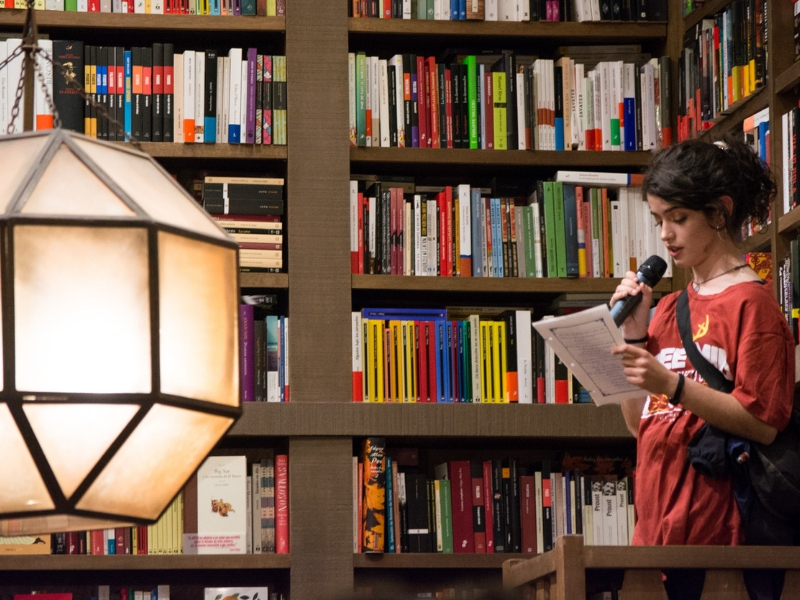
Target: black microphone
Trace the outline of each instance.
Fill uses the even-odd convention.
[[[667,268],[667,264],[659,255],[652,255],[643,262],[637,271],[637,275],[638,281],[654,288],[659,282],[663,276]],[[633,310],[642,300],[642,294],[639,293],[633,296],[627,296],[617,301],[611,309],[610,313],[617,327],[621,325]]]

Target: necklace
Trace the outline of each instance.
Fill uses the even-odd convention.
[[[700,282],[696,282],[692,279],[693,290],[698,291],[702,285],[712,280],[732,272],[749,266],[749,263],[738,265],[720,273]]]

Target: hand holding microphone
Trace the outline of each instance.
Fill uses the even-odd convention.
[[[652,255],[642,263],[636,273],[638,281],[652,288],[657,285],[663,276],[667,268],[667,264],[659,255]],[[642,293],[637,293],[639,294],[626,296],[617,301],[610,310],[611,315],[614,320],[615,324],[619,327],[642,300]]]

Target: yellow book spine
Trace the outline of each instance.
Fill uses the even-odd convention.
[[[389,363],[389,390],[386,395],[386,402],[398,402],[398,381],[397,348],[397,321],[389,321],[387,324],[388,337]]]
[[[490,328],[492,361],[491,363],[492,367],[491,372],[492,380],[491,399],[492,403],[498,403],[502,401],[502,380],[500,357],[501,359],[500,348],[499,330],[497,321],[490,321]]]
[[[500,385],[501,387],[497,401],[501,403],[509,403],[505,388],[505,383],[508,371],[507,364],[506,330],[506,323],[502,321],[496,322],[497,332],[497,342],[499,357]]]
[[[418,397],[417,380],[417,372],[416,329],[414,321],[404,321],[404,325],[406,334],[406,369],[408,396],[406,402],[416,402]]]
[[[276,0],[266,0],[266,16],[277,16]]]
[[[368,338],[369,334],[369,319],[362,319],[362,347],[362,359],[364,363],[362,366],[362,382],[363,402],[371,402],[369,392],[370,388],[369,379],[369,373],[372,372],[372,365],[367,358],[370,345]],[[372,388],[374,394],[374,381],[373,379]]]
[[[505,73],[492,73],[493,97],[494,137],[495,150],[507,150],[506,111],[506,90]]]
[[[376,402],[384,402],[388,401],[388,390],[385,384],[385,363],[384,359],[385,349],[385,336],[384,332],[385,328],[382,320],[373,321],[375,326],[375,330],[374,334],[376,339],[375,348],[376,353],[375,358],[377,367],[376,372],[376,389],[375,394]]]
[[[742,70],[740,66],[734,66],[732,69],[732,75],[733,97],[732,102],[738,102],[742,97],[742,81],[741,72]]]

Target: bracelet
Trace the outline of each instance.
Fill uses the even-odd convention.
[[[679,373],[679,380],[675,392],[672,397],[668,398],[668,403],[673,406],[678,406],[680,403],[680,398],[682,394],[684,386],[685,380],[684,374]]]
[[[624,342],[628,344],[632,344],[645,343],[649,340],[649,335],[645,335],[645,336],[641,338],[633,339],[624,338]]]

